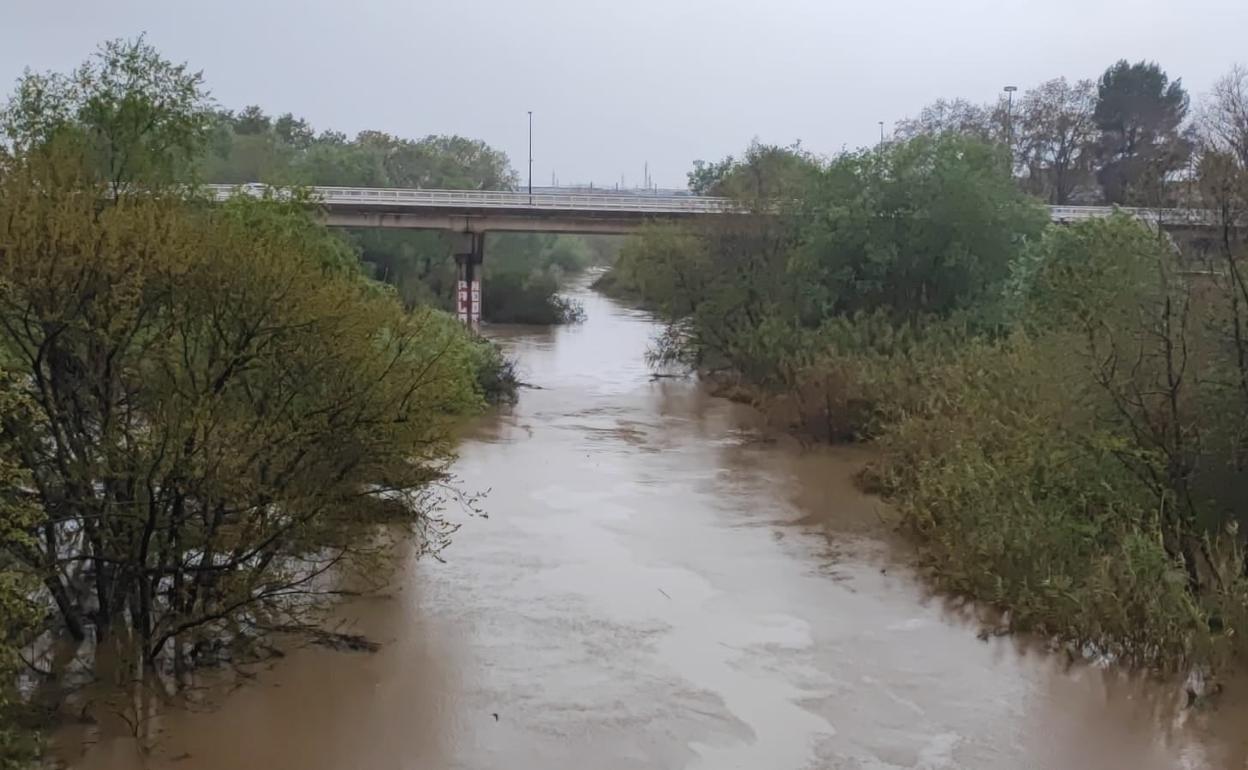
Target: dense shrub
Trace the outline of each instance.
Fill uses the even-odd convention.
[[[504,353],[497,343],[482,337],[477,337],[472,347],[471,365],[475,375],[476,390],[488,404],[503,404],[516,402],[520,385],[515,362]]]
[[[1177,667],[1193,661],[1196,648],[1212,641],[1199,597],[1189,591],[1185,572],[1163,549],[1160,519],[1164,502],[1155,498],[1116,454],[1128,446],[1123,438],[1091,421],[1093,404],[1072,399],[1070,389],[1084,377],[1077,359],[1059,339],[1038,343],[1020,335],[998,343],[974,342],[950,360],[925,371],[929,394],[922,409],[904,413],[882,433],[885,486],[911,530],[920,536],[925,558],[937,581],[950,590],[1006,608],[1012,627],[1036,631],[1072,642],[1076,651],[1096,651],[1133,663]]]
[[[1051,231],[1020,267],[1024,297],[1016,330],[1000,340],[980,337],[922,366],[928,397],[890,414],[882,433],[885,483],[942,585],[1009,610],[1011,624],[1069,641],[1076,649],[1155,668],[1222,664],[1237,651],[1248,622],[1248,588],[1235,517],[1246,486],[1235,470],[1248,410],[1234,383],[1237,355],[1223,343],[1226,333],[1216,293],[1193,285],[1179,270],[1176,256],[1166,242],[1137,222],[1121,217]]]
[[[558,295],[559,281],[554,272],[525,273],[496,271],[488,275],[483,284],[482,290],[485,316],[490,322],[544,325],[575,323],[583,319],[583,309],[577,301]]]

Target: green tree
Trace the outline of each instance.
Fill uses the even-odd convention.
[[[693,168],[687,175],[689,190],[698,195],[713,195],[716,188],[724,177],[732,168],[735,162],[734,158],[730,155],[718,162],[709,162],[702,160],[694,160]]]
[[[188,173],[209,137],[214,120],[201,74],[163,59],[142,37],[130,41],[116,40],[105,43],[94,56],[70,75],[25,73],[19,81],[16,92],[0,114],[0,125],[14,150],[24,152],[57,139],[71,138],[84,144],[88,152],[90,171],[108,183],[114,196],[137,184],[165,183]]]
[[[786,147],[764,144],[754,140],[738,160],[730,156],[715,164],[695,163],[694,169],[689,175],[691,189],[702,194],[730,197],[746,203],[764,205],[773,200],[791,198],[802,193],[818,170],[818,162],[797,143]]]
[[[831,164],[803,215],[806,224],[797,263],[803,271],[807,310],[815,318],[882,309],[905,321],[972,308],[997,292],[1026,241],[1037,238],[1047,222],[1047,214],[1013,184],[1005,149],[952,133],[937,137],[922,136],[876,150],[842,157]]]
[[[272,120],[259,105],[251,105],[246,107],[234,117],[232,122],[235,133],[242,135],[252,135],[268,133],[272,127]]]
[[[221,143],[203,155],[200,165],[202,177],[218,184],[242,184],[258,182],[277,184],[293,182],[295,177],[290,167],[296,158],[294,149],[284,143],[273,133],[237,134],[227,126]]]
[[[674,322],[663,350],[666,355],[707,368],[732,370],[755,382],[785,381],[819,343],[808,338],[832,319],[882,312],[899,325],[975,309],[988,324],[992,314],[982,306],[999,293],[1026,241],[1038,237],[1047,220],[1046,213],[1012,184],[1005,149],[951,133],[937,137],[925,136],[836,159],[825,166],[768,151],[755,155],[764,161],[734,169],[725,179],[748,196],[770,192],[766,209],[739,213],[694,230],[652,229],[624,249],[607,286],[623,293],[635,293]]]
[[[486,242],[483,284],[483,314],[486,319],[493,322],[535,324],[544,325],[577,322],[583,318],[583,310],[579,303],[560,296],[557,290],[564,276],[581,271],[588,265],[591,257],[588,247],[579,237],[566,235],[509,233],[492,236]]]
[[[1099,149],[1101,163],[1098,178],[1108,202],[1156,204],[1163,198],[1166,176],[1183,165],[1190,149],[1179,131],[1188,112],[1189,99],[1179,80],[1171,81],[1156,63],[1140,61],[1134,64],[1121,60],[1106,70],[1098,82],[1098,93],[1094,119],[1100,132]]]
[[[285,113],[274,122],[273,129],[282,142],[291,147],[302,150],[310,146],[315,139],[315,135],[311,127],[306,120],[296,117],[290,113]]]

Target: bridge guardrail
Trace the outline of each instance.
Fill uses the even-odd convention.
[[[610,194],[599,195],[578,193],[562,194],[497,191],[479,191],[318,186],[309,188],[315,198],[327,205],[346,204],[370,204],[427,207],[519,208],[540,210],[619,211],[650,213],[720,213],[737,209],[737,204],[730,199],[698,196],[677,196]],[[208,185],[219,198],[229,197],[236,190],[258,195],[266,188],[262,185]]]
[[[1068,222],[1107,217],[1117,211],[1150,223],[1160,222],[1169,225],[1209,225],[1216,224],[1217,218],[1212,212],[1194,209],[1095,206],[1049,206],[1051,219],[1056,222]]]
[[[489,209],[526,209],[536,211],[564,211],[672,214],[711,214],[728,213],[741,210],[740,204],[727,197],[652,195],[623,193],[607,194],[528,192],[316,186],[309,189],[315,198],[325,205],[377,205],[439,208],[454,207]],[[1159,209],[1105,206],[1049,206],[1051,219],[1056,222],[1071,222],[1108,217],[1117,210],[1145,221],[1174,225],[1202,225],[1217,224],[1212,212],[1183,209]],[[208,185],[218,199],[224,199],[240,190],[248,194],[261,195],[268,187],[260,184]]]

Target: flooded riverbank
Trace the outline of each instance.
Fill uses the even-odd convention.
[[[213,693],[211,710],[168,710],[147,724],[154,748],[144,755],[113,719],[62,733],[57,752],[75,767],[96,769],[345,768],[776,768],[1243,768],[1248,752],[1242,697],[1213,710],[1183,710],[1176,689],[1068,662],[1011,637],[979,640],[976,627],[924,589],[879,518],[879,502],[856,491],[851,478],[867,457],[854,449],[805,450],[760,432],[747,409],[707,395],[694,381],[651,378],[642,356],[656,327],[645,315],[581,290],[589,320],[583,326],[547,330],[498,330],[532,385],[515,408],[479,420],[465,438],[455,470],[466,490],[489,490],[484,517],[450,509],[462,526],[444,558],[400,563],[388,592],[344,603],[336,615],[382,647],[374,654],[301,647],[231,692]]]

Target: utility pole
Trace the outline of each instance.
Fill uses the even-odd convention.
[[[530,109],[528,112],[529,143],[528,154],[529,155],[528,162],[528,187],[529,203],[531,206],[533,202],[532,185],[532,168],[533,164],[532,143],[532,117],[533,113]]]
[[[882,121],[878,121],[880,133],[880,141],[881,147],[885,140],[884,131],[884,122]]]

